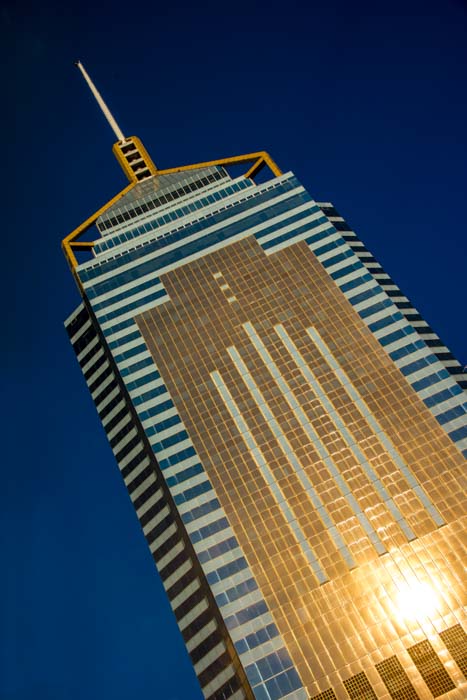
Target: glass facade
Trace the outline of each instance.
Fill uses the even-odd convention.
[[[257,185],[249,178],[231,178],[223,168],[213,167],[144,180],[99,218],[93,258],[77,267],[84,300],[65,324],[168,596],[206,698],[256,698],[260,700],[306,700],[310,698],[464,698],[466,693],[462,529],[466,509],[462,478],[467,450],[465,383],[454,359],[329,203],[316,203],[291,172]]]

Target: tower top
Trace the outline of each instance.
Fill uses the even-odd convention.
[[[118,140],[119,141],[126,141],[125,137],[106,104],[81,62],[78,60],[75,64],[82,74],[89,87],[102,111]]]
[[[156,174],[157,169],[140,140],[136,137],[125,137],[102,97],[79,59],[75,64],[81,72],[103,113],[118,140],[113,147],[113,151],[119,163],[124,171],[130,182],[138,182]]]

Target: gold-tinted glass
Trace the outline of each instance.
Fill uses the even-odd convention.
[[[464,458],[306,245],[301,242],[268,256],[251,237],[161,275],[171,301],[143,313],[137,322],[243,551],[309,695],[318,695],[331,686],[339,699],[346,697],[343,679],[364,671],[374,689],[381,682],[373,668],[397,653],[417,689],[425,687],[405,650],[434,633],[463,622],[463,522],[465,510],[463,479]],[[271,489],[232,413],[233,404],[274,478],[277,490]],[[268,364],[259,353],[245,329],[249,322],[272,360]],[[415,480],[445,525],[440,528],[412,485]],[[225,403],[212,377],[220,377],[233,402]],[[307,554],[309,548],[327,579],[321,584]],[[310,338],[309,329],[314,329],[329,350],[328,355]],[[305,482],[314,489],[324,507],[315,508]],[[294,346],[287,348],[276,329],[282,325]],[[389,507],[377,486],[379,482],[396,508]],[[313,440],[301,421],[304,415],[318,440]],[[312,387],[304,373],[307,367],[317,381]],[[456,700],[463,696],[461,674],[453,680],[460,686]],[[334,361],[346,376],[345,382],[332,367]],[[396,454],[409,471],[401,471]],[[293,513],[295,531],[286,513]],[[237,352],[243,364],[233,361]]]
[[[458,624],[440,633],[440,637],[465,677],[467,677],[467,636],[462,627]]]
[[[311,698],[311,700],[337,700],[336,696],[333,690],[330,688],[323,692],[316,695]]]
[[[364,672],[361,672],[344,681],[344,686],[351,700],[378,700]]]
[[[430,643],[426,639],[407,649],[407,650],[424,680],[434,697],[437,697],[451,690],[455,687],[451,679],[439,659]]]
[[[419,696],[416,692],[397,657],[394,656],[376,665],[377,670],[386,686],[393,700],[419,700]]]

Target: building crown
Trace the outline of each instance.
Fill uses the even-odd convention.
[[[128,179],[132,183],[139,182],[152,176],[157,173],[157,169],[141,141],[136,136],[125,137],[123,133],[102,97],[81,62],[77,61],[75,65],[78,67],[109,124],[118,140],[113,147],[114,154]]]

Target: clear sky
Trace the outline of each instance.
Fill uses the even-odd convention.
[[[467,4],[464,0],[320,1],[152,2],[123,3],[11,2],[1,6],[2,128],[2,318],[1,368],[3,373],[1,495],[3,570],[0,580],[0,699],[5,700],[125,700],[132,698],[197,700],[201,695],[139,526],[62,325],[80,299],[60,249],[60,240],[126,184],[111,151],[113,136],[72,62],[80,58],[101,90],[125,133],[139,136],[160,168],[264,149],[269,151],[284,171],[292,169],[317,200],[331,200],[459,359],[467,363],[465,308],[466,265],[467,101]]]

